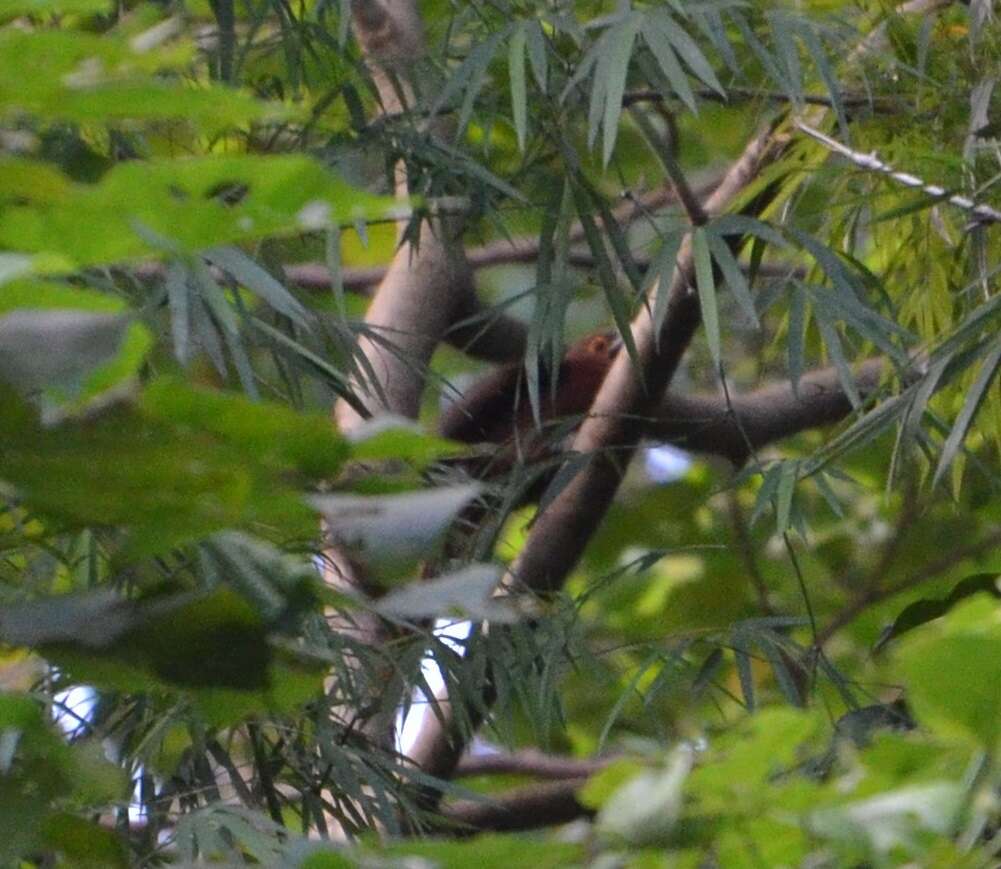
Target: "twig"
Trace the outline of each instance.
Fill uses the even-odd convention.
[[[987,205],[977,203],[967,197],[956,194],[950,194],[945,188],[928,183],[912,174],[896,170],[878,158],[874,152],[866,154],[853,150],[820,131],[800,121],[795,121],[796,128],[822,144],[830,150],[843,156],[859,167],[882,174],[904,186],[921,191],[934,198],[943,200],[956,207],[971,213],[976,220],[984,222],[1001,222],[1001,212]]]
[[[988,534],[983,540],[959,549],[946,555],[898,583],[880,588],[873,587],[845,606],[817,635],[817,646],[823,646],[838,631],[853,621],[869,607],[897,595],[913,589],[969,558],[975,558],[1001,545],[1001,527]]]
[[[731,103],[735,100],[758,100],[776,103],[794,104],[798,103],[826,107],[832,107],[834,103],[830,96],[814,94],[805,94],[797,98],[783,92],[759,90],[737,87],[727,87],[723,94],[711,88],[697,88],[692,90],[701,99],[723,103]],[[623,96],[622,105],[626,107],[646,102],[662,103],[672,98],[661,91],[653,89],[637,89],[626,92]],[[890,101],[865,95],[851,94],[843,94],[840,98],[841,104],[846,107],[870,107],[878,111],[887,111],[891,106]]]
[[[727,503],[731,527],[737,543],[737,550],[744,564],[747,575],[755,591],[762,614],[769,616],[774,616],[775,612],[768,597],[768,588],[756,559],[752,541],[744,512],[740,504],[738,492],[735,488],[730,488],[727,492]]]

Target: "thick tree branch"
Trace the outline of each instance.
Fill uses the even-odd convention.
[[[632,325],[633,354],[619,353],[575,439],[572,451],[587,458],[587,464],[565,485],[536,520],[521,553],[502,583],[506,589],[543,593],[560,588],[602,520],[618,488],[629,460],[643,436],[645,421],[655,416],[679,363],[701,321],[700,305],[694,289],[694,258],[689,238],[679,251],[672,285],[668,289],[667,311],[659,328],[651,319],[652,303],[644,307]],[[775,127],[761,131],[749,144],[705,205],[710,216],[720,213],[771,163],[783,154],[791,137],[788,127]],[[440,716],[430,721],[416,741],[410,756],[424,772],[444,779],[452,775],[463,751],[465,738],[456,725],[458,717],[447,697],[438,702]],[[924,11],[942,5],[941,0],[910,0],[901,11]],[[848,58],[854,61],[866,52],[868,39]],[[484,709],[491,704],[492,688],[488,684],[484,690]],[[820,116],[806,119],[816,126]]]
[[[576,779],[585,778],[605,768],[611,759],[582,759],[549,755],[534,748],[510,753],[504,752],[470,755],[463,757],[456,770],[456,777],[466,777],[486,775],[524,775],[553,780]]]
[[[742,395],[732,395],[729,405],[724,397],[716,395],[683,395],[668,392],[645,432],[650,439],[669,443],[690,451],[726,457],[736,466],[743,465],[752,451],[800,432],[840,421],[851,412],[852,407],[835,368],[826,368],[804,374],[795,390],[790,382],[772,384]],[[883,360],[873,359],[864,363],[855,374],[856,389],[864,401],[874,392],[887,368]]]
[[[470,800],[447,803],[441,807],[441,814],[445,821],[457,827],[456,833],[473,834],[486,831],[507,832],[536,829],[569,822],[578,818],[592,816],[594,811],[585,807],[577,800],[576,793],[587,781],[587,777],[537,784],[515,789],[498,796],[493,796],[474,801]]]
[[[700,322],[700,307],[693,286],[694,263],[691,245],[686,243],[679,252],[673,283],[669,289],[667,311],[662,328],[656,329],[650,315],[653,305],[645,306],[631,328],[637,366],[625,351],[618,355],[575,439],[572,451],[589,457],[589,462],[538,518],[508,581],[537,593],[557,590],[572,570],[613,499],[630,457],[643,436],[644,420],[652,417]],[[762,167],[781,153],[789,137],[784,132],[767,129],[753,139],[705,205],[708,214],[718,214],[758,173]]]
[[[663,327],[656,331],[650,315],[653,304],[644,307],[632,326],[639,370],[625,352],[619,353],[575,439],[573,451],[589,457],[589,463],[573,478],[537,519],[523,549],[502,584],[509,589],[524,588],[535,594],[557,590],[575,565],[611,503],[632,454],[642,438],[645,420],[651,419],[700,321],[699,302],[692,288],[694,265],[690,244],[685,243],[679,253]],[[440,718],[430,719],[411,747],[410,759],[426,773],[443,779],[451,776],[464,748],[464,736],[457,728],[455,711],[446,697],[438,697]],[[763,165],[781,153],[788,139],[784,132],[767,129],[754,138],[705,204],[710,215],[719,213],[755,176]]]
[[[363,354],[376,382],[355,381],[356,391],[372,412],[387,411],[404,417],[417,418],[429,360],[463,300],[472,292],[473,282],[460,237],[465,223],[461,216],[438,216],[422,223],[417,232],[401,244],[381,281],[365,318],[370,334],[359,339],[359,353]],[[384,113],[403,111],[414,104],[414,89],[410,84],[424,58],[425,48],[422,24],[415,0],[356,0],[352,4],[355,33],[368,61]],[[345,431],[357,424],[361,417],[354,408],[340,401],[334,411],[339,425]],[[404,166],[397,167],[397,195],[404,196],[408,193]],[[442,133],[431,129],[431,136]]]

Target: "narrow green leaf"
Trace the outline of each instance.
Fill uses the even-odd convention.
[[[514,30],[509,46],[509,70],[513,119],[518,142],[519,149],[524,152],[527,135],[527,110],[526,65],[526,25],[520,23]]]
[[[548,70],[547,65],[546,40],[540,20],[535,20],[528,23],[526,27],[528,57],[537,83],[541,91],[545,93],[547,89]]]
[[[721,343],[717,297],[710,252],[706,230],[702,227],[697,227],[692,234],[693,253],[697,286],[700,302],[702,317],[710,352],[717,372],[721,370]]]
[[[697,113],[697,103],[687,76],[684,72],[668,40],[660,29],[654,28],[646,28],[643,32],[644,41],[649,48],[661,70],[677,96],[693,113]]]
[[[643,20],[641,15],[631,14],[613,29],[607,56],[607,61],[603,121],[603,165],[607,166],[612,154],[617,136],[623,96],[635,40]],[[596,75],[602,74],[602,63],[600,60]]]
[[[312,318],[308,311],[291,292],[268,272],[241,250],[234,247],[220,247],[206,251],[203,255],[206,260],[227,272],[238,282],[266,302],[277,311],[305,328]]]
[[[854,409],[861,408],[862,402],[850,366],[845,356],[840,337],[835,327],[830,320],[823,316],[821,311],[817,311],[815,319],[823,337],[825,347],[836,369],[841,384]]]
[[[1001,364],[1001,338],[994,345],[993,349],[984,361],[976,380],[970,388],[965,402],[943,447],[933,480],[933,486],[937,485],[945,471],[949,468],[965,439],[971,425]]]
[[[781,463],[776,496],[776,531],[780,536],[788,531],[795,486],[798,478],[798,463],[794,461],[785,461]]]
[[[650,25],[658,28],[671,43],[677,53],[694,74],[706,85],[725,96],[725,92],[712,67],[701,50],[687,32],[676,23],[662,7],[648,14],[647,19]]]
[[[754,712],[756,707],[753,675],[750,656],[748,652],[748,645],[746,636],[741,632],[735,631],[732,635],[733,652],[742,694],[748,712]]]
[[[707,230],[706,236],[712,255],[737,302],[755,328],[760,328],[760,324],[751,292],[743,273],[728,244],[719,236],[715,234],[710,226]]]
[[[657,286],[652,317],[654,325],[654,336],[659,336],[667,311],[670,290],[676,268],[678,252],[684,236],[680,233],[673,233],[665,236],[660,249],[650,267],[645,288],[647,292],[654,281],[657,281]]]
[[[798,396],[799,381],[803,371],[804,361],[804,351],[806,318],[806,293],[798,286],[793,284],[790,289],[787,354],[789,373],[794,395]]]
[[[190,327],[188,273],[181,261],[173,260],[168,263],[165,283],[171,320],[171,329],[175,358],[185,367],[190,359]]]
[[[471,64],[462,105],[459,114],[457,122],[457,134],[462,135],[466,128],[474,110],[476,100],[484,85],[488,68],[500,44],[507,34],[508,28],[495,33],[485,42],[477,46],[466,60]]]
[[[592,253],[596,258],[600,280],[614,320],[624,343],[625,348],[631,360],[638,364],[638,354],[632,334],[630,319],[630,304],[618,284],[601,235],[590,212],[591,203],[586,190],[574,184],[573,191],[579,219]]]
[[[814,476],[814,481],[820,494],[836,517],[840,518],[844,518],[844,512],[840,502],[827,480],[827,474],[820,472]]]
[[[1001,598],[1001,590],[998,573],[978,573],[966,577],[956,584],[945,597],[933,598],[923,598],[908,605],[901,610],[891,625],[882,632],[873,651],[880,651],[890,642],[906,633],[948,614],[959,603],[976,594],[988,594],[996,598]]]
[[[831,66],[826,52],[811,23],[801,21],[798,29],[805,42],[814,63],[829,93],[842,135],[846,138],[849,136],[849,129],[842,99],[836,76]]]
[[[799,49],[795,41],[794,35],[789,16],[779,11],[765,14],[771,26],[771,34],[776,50],[777,60],[780,60],[785,70],[789,89],[789,95],[794,103],[801,105],[803,93],[802,78],[802,71],[799,59]]]

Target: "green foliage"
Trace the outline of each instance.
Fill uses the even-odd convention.
[[[0,733],[0,864],[110,867],[155,862],[331,866],[851,866],[984,866],[997,862],[1001,648],[998,618],[1001,414],[997,229],[948,196],[990,205],[995,197],[1000,28],[982,3],[952,4],[932,16],[899,14],[883,3],[421,2],[428,44],[410,109],[381,117],[370,74],[350,36],[350,3],[116,4],[93,0],[14,0],[0,5]],[[507,478],[474,485],[460,471],[465,449],[427,434],[434,425],[377,417],[342,437],[328,419],[333,399],[364,407],[352,384],[379,376],[357,352],[359,334],[393,351],[394,323],[363,324],[354,268],[384,265],[418,226],[410,208],[444,202],[466,211],[469,246],[521,236],[538,244],[538,262],[476,273],[488,309],[528,321],[525,385],[536,419],[547,398],[543,376],[577,335],[613,322],[622,331],[647,302],[656,325],[673,315],[668,290],[690,245],[701,324],[671,389],[737,397],[767,380],[791,381],[806,404],[812,367],[831,365],[851,411],[845,422],[756,449],[739,473],[702,461],[669,486],[633,472],[559,601],[523,604],[493,596],[502,560],[516,559],[532,514],[516,509],[539,468],[516,465]],[[388,722],[431,695],[426,657],[441,668],[460,735],[488,717],[487,740],[585,757],[606,750],[618,758],[575,792],[594,817],[570,833],[397,840],[399,833],[442,829],[421,800],[431,782],[396,753]],[[702,190],[764,125],[789,142],[731,205],[688,236],[692,214],[645,198],[670,177]],[[331,294],[292,285],[286,265],[323,259],[331,272]],[[473,367],[443,351],[428,378],[450,398]],[[447,800],[480,804],[507,780],[489,776],[446,791]],[[489,621],[462,640],[432,634],[435,618]],[[794,121],[835,137],[859,158],[834,157]],[[94,692],[84,719],[67,728],[70,689]],[[877,355],[886,361],[876,388],[857,382],[858,364]],[[387,197],[397,160],[406,169],[410,201]],[[364,593],[323,582],[344,568],[360,572]],[[864,163],[868,154],[919,180],[916,187]],[[543,505],[586,461],[563,462]],[[365,639],[373,619],[390,625],[378,644]],[[142,802],[145,825],[128,824],[131,802]],[[449,536],[476,521],[477,536]]]

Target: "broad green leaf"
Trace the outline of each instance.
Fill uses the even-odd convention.
[[[46,395],[53,398],[73,397],[77,403],[83,403],[104,390],[136,374],[152,343],[152,337],[146,327],[130,318],[122,301],[104,293],[64,284],[19,279],[0,287],[0,378],[24,392],[51,387],[60,387]]]
[[[258,466],[287,471],[294,470],[313,478],[330,478],[339,470],[349,452],[348,445],[325,416],[318,414],[303,414],[281,405],[253,402],[237,394],[190,387],[180,380],[161,378],[152,382],[143,393],[140,402],[140,410],[147,419],[177,428],[179,434],[200,433],[212,435]]]
[[[54,30],[30,31],[9,27],[0,34],[0,115],[21,111],[67,121],[105,121],[111,119],[182,119],[209,133],[272,116],[276,119],[285,112],[238,90],[216,86],[195,87],[153,76],[167,66],[183,65],[189,61],[192,48],[171,46],[155,51],[136,50],[117,36]]]
[[[717,297],[710,252],[706,230],[698,226],[692,233],[692,244],[697,288],[700,302],[703,323],[709,348],[716,370],[720,371],[721,361],[721,341]]]
[[[476,621],[506,622],[518,619],[517,611],[510,601],[492,597],[501,577],[502,570],[495,565],[473,564],[459,571],[429,580],[416,580],[403,587],[391,591],[377,601],[376,610],[386,616],[416,621],[432,618],[461,617]]]
[[[395,200],[374,196],[351,188],[313,160],[300,156],[253,156],[247,155],[127,162],[114,167],[95,185],[73,185],[62,195],[8,208],[0,231],[0,244],[14,250],[60,256],[80,267],[164,253],[154,238],[166,239],[178,251],[194,253],[217,245],[323,228],[331,223],[385,217],[400,210]]]
[[[480,487],[475,484],[462,485],[386,496],[326,495],[311,496],[308,500],[325,518],[330,541],[349,549],[384,584],[397,584],[408,578],[419,560],[433,558],[456,514],[479,493]]]
[[[903,608],[891,624],[881,635],[876,646],[876,650],[882,649],[890,642],[911,631],[945,615],[959,603],[976,594],[985,593],[1001,599],[1001,590],[998,573],[978,573],[965,578],[955,585],[945,597],[920,599]]]
[[[921,836],[930,834],[946,836],[956,833],[963,805],[963,787],[957,783],[943,781],[911,786],[835,807],[818,809],[809,814],[806,824],[812,834],[851,848],[854,855],[860,853],[883,857],[890,854],[921,853]]]
[[[411,420],[391,415],[380,415],[364,421],[351,429],[347,436],[351,444],[351,457],[359,462],[373,462],[391,460],[410,462],[421,468],[436,460],[465,452],[467,447],[430,434],[418,424]]]
[[[34,648],[68,668],[76,678],[124,690],[143,690],[150,673],[165,682],[190,687],[221,687],[251,690],[263,688],[267,683],[267,670],[272,653],[262,621],[246,601],[224,588],[204,596],[188,592],[142,601],[125,600],[110,590],[63,596],[7,606],[0,620],[0,636],[6,644]]]
[[[89,420],[42,429],[33,410],[10,393],[4,397],[6,412],[0,419],[0,434],[5,446],[0,462],[0,478],[15,486],[25,505],[78,527],[89,525],[118,525],[130,530],[130,552],[162,551],[182,541],[198,539],[219,529],[260,523],[288,534],[310,534],[316,520],[289,479],[290,473],[328,477],[340,467],[347,447],[323,417],[302,417],[287,408],[252,403],[236,396],[193,390],[171,381],[155,382],[135,407],[120,404]]]
[[[695,752],[689,744],[684,743],[673,751],[662,769],[645,770],[631,779],[603,804],[595,823],[598,834],[614,843],[624,843],[634,846],[646,846],[664,843],[673,831],[681,815],[684,784],[694,764]]]
[[[86,15],[109,12],[110,7],[109,0],[4,0],[0,5],[0,19],[26,15],[38,15],[56,13],[64,15]]]
[[[83,867],[120,867],[124,869],[130,865],[124,840],[113,831],[102,827],[95,823],[65,812],[58,812],[49,816],[41,826],[40,837],[45,847],[65,858],[71,865]]]
[[[897,658],[908,689],[908,700],[918,722],[947,737],[973,739],[988,754],[996,750],[1001,732],[1001,695],[996,688],[1001,682],[1001,632],[998,603],[994,595],[979,594],[954,605],[947,615],[930,623],[901,642]]]
[[[395,843],[384,847],[378,851],[398,864],[435,866],[439,869],[467,869],[471,864],[481,869],[507,869],[513,865],[529,865],[538,869],[554,869],[579,866],[586,861],[583,846],[577,843],[499,834],[485,833],[470,839],[453,841],[442,839],[415,840]],[[324,861],[314,863],[312,856],[302,869],[342,869],[344,864],[337,862],[341,855],[335,854],[335,862],[325,862],[329,854],[324,854]]]

